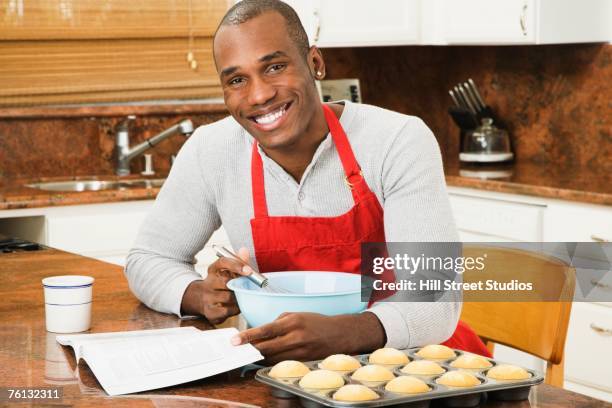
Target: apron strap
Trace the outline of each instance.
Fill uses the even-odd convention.
[[[255,218],[263,218],[268,217],[268,212],[265,191],[263,163],[257,148],[258,144],[255,140],[253,144],[251,166],[251,184]]]
[[[364,197],[371,192],[365,181],[361,169],[355,157],[347,136],[338,119],[332,109],[327,104],[322,104],[323,109],[332,138],[342,164],[345,174],[345,182],[350,189],[355,203],[359,202],[361,197]]]
[[[371,192],[365,181],[358,163],[355,157],[347,137],[337,117],[329,106],[322,104],[323,109],[326,121],[345,173],[345,182],[350,189],[355,203],[359,202],[361,197],[364,197]],[[252,148],[251,169],[251,183],[255,218],[268,217],[268,211],[265,190],[263,164],[261,157],[258,151],[258,143],[255,141]]]

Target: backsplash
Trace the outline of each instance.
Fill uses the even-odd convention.
[[[473,78],[479,86],[485,100],[508,125],[518,161],[547,166],[554,165],[564,171],[583,168],[598,172],[612,172],[612,138],[611,134],[612,88],[612,45],[606,44],[472,47],[426,46],[323,49],[329,79],[360,78],[363,102],[421,117],[431,127],[437,137],[447,164],[456,163],[459,145],[459,131],[448,115],[446,109],[452,104],[447,90],[458,82]],[[196,126],[213,122],[227,115],[223,104],[86,106],[71,108],[23,108],[0,110],[0,179],[114,174],[113,154],[116,125],[129,114],[136,114],[137,120],[130,125],[131,145],[135,144],[185,118],[191,118]],[[184,137],[176,135],[152,149],[155,170],[162,174],[168,172],[171,155],[177,152],[184,141]],[[143,170],[143,158],[133,160],[132,173]]]
[[[114,160],[113,155],[117,125],[128,115],[135,114],[137,119],[129,124],[130,145],[133,146],[167,128],[185,118],[192,119],[195,127],[216,121],[228,115],[223,104],[191,105],[157,105],[60,108],[18,108],[0,111],[0,179],[65,176],[110,175],[114,174]],[[153,154],[154,170],[161,174],[168,174],[171,155],[176,154],[186,139],[180,135],[173,135],[145,153]],[[144,159],[140,157],[133,160],[131,165],[132,173],[139,174],[144,168]]]
[[[338,49],[324,49],[323,53],[327,66],[328,78],[360,78],[363,102],[421,117],[435,133],[447,161],[456,161],[459,147],[459,130],[446,112],[452,102],[447,91],[459,82],[474,78],[485,100],[508,125],[512,137],[517,160],[544,165],[559,165],[568,170],[585,166],[596,171],[612,171],[612,44],[573,44],[569,45],[469,47],[427,46]]]

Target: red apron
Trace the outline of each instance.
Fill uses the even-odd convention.
[[[344,170],[346,182],[352,193],[354,205],[349,211],[339,216],[331,217],[269,216],[266,202],[263,165],[257,146],[257,142],[253,143],[251,170],[254,218],[250,220],[256,259],[260,272],[299,270],[341,271],[360,274],[361,254],[361,244],[368,242],[385,242],[383,210],[376,196],[369,188],[362,174],[345,133],[334,113],[327,105],[322,105],[329,129]],[[488,351],[477,335],[464,324],[460,322],[453,336],[444,343],[448,346],[489,356]],[[394,276],[382,275],[382,280],[392,280]]]

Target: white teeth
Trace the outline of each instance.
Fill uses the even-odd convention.
[[[267,114],[255,117],[255,121],[259,124],[269,124],[274,122],[284,115],[285,114],[287,105],[286,104],[282,106],[276,111]]]

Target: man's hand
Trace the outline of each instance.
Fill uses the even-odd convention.
[[[273,322],[259,327],[246,330],[235,336],[232,340],[233,345],[252,343],[266,358],[266,363],[273,363],[288,359],[303,360],[311,360],[323,358],[329,355],[338,353],[357,354],[370,351],[384,346],[386,341],[384,329],[374,313],[366,312],[359,314],[351,315],[329,316],[313,313],[283,313]]]
[[[234,293],[226,287],[228,281],[236,277],[249,275],[253,271],[250,267],[244,266],[237,261],[226,257],[221,257],[209,266],[207,277],[203,280],[194,281],[189,285],[184,294],[181,305],[182,314],[203,315],[211,324],[219,324],[229,317],[240,313]],[[247,248],[241,248],[237,255],[247,263],[249,262],[249,254]]]

